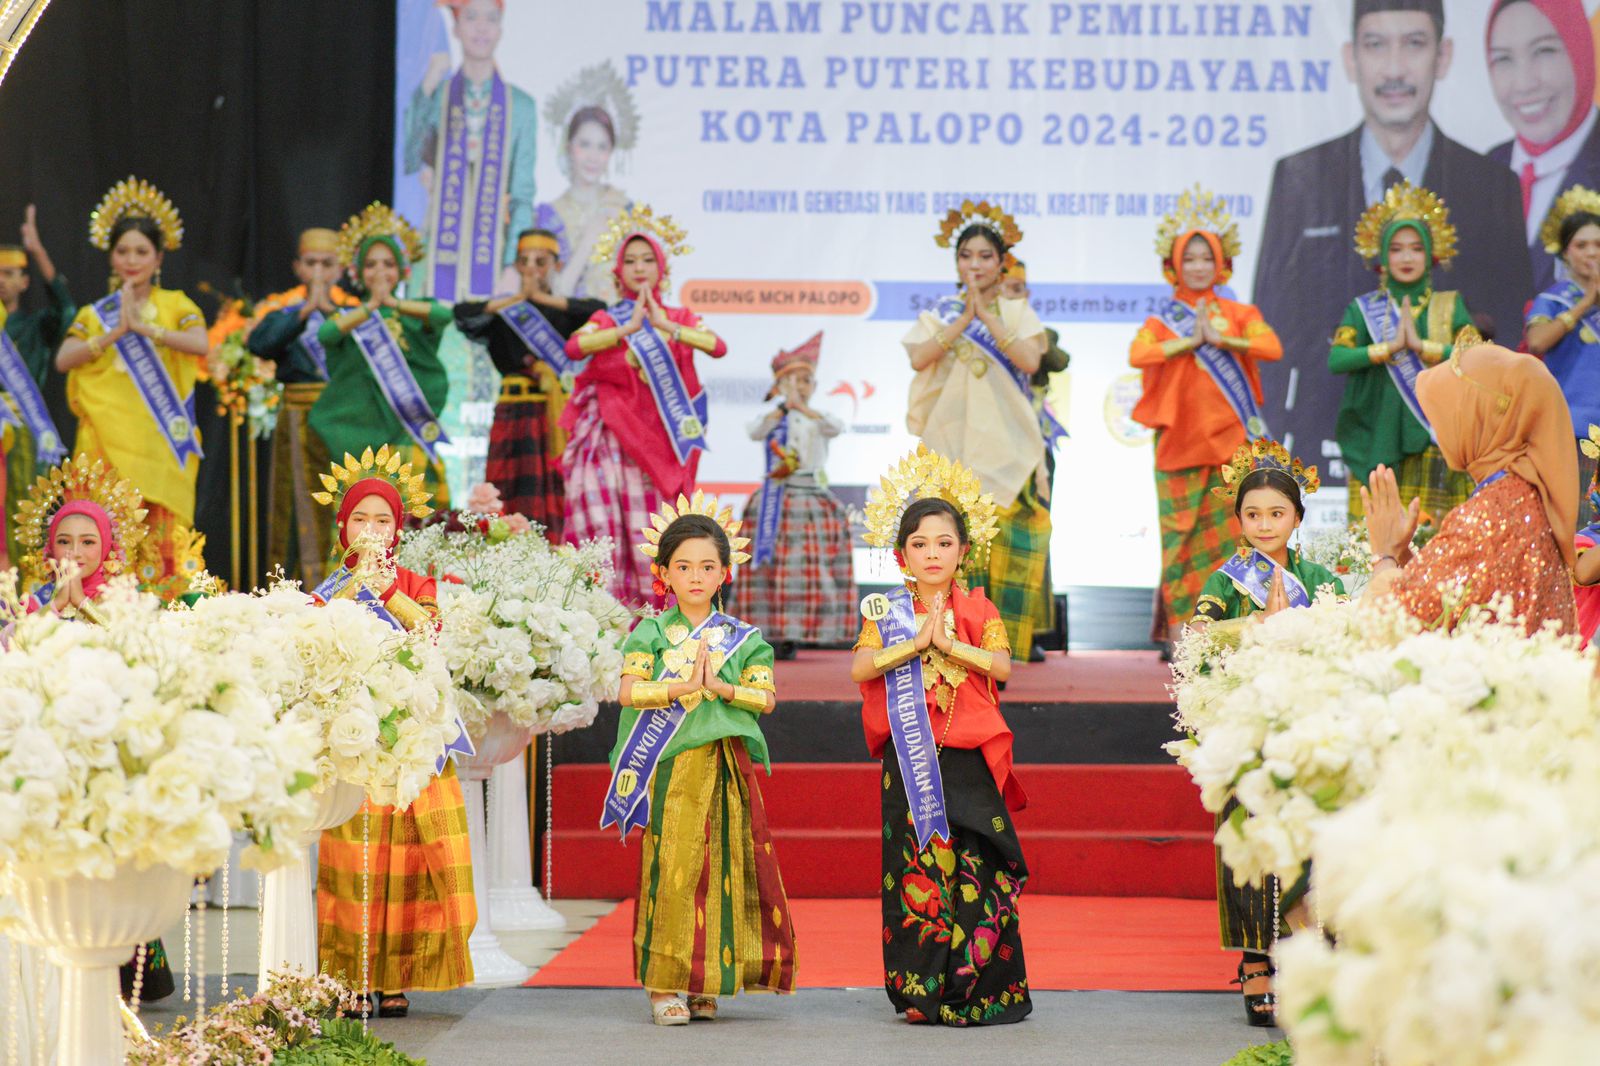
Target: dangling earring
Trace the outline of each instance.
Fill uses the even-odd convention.
[[[108,276],[108,292],[116,292],[120,287],[120,278],[114,272]]]
[[[162,279],[161,268],[158,266],[154,274],[153,285],[156,288],[160,288],[162,284]]]

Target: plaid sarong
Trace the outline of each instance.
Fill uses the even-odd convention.
[[[853,560],[847,515],[842,504],[832,494],[814,484],[792,483],[785,488],[774,559],[766,566],[745,565],[732,587],[729,610],[761,630],[768,642],[789,641],[804,644],[848,644],[856,636],[858,591],[853,578]],[[755,529],[760,496],[758,489],[745,509],[743,530]]]
[[[21,565],[20,550],[17,540],[18,531],[14,520],[20,504],[30,496],[36,475],[36,446],[31,434],[25,429],[11,424],[0,431],[4,436],[4,462],[0,466],[0,486],[3,490],[4,513],[0,515],[0,533],[4,538],[3,546],[12,566]],[[9,395],[0,394],[0,403],[6,403],[14,414],[19,408]]]
[[[537,382],[521,376],[503,377],[501,393],[490,428],[485,477],[499,489],[505,511],[520,513],[543,526],[549,539],[557,543],[562,539],[565,499],[557,455],[551,448],[551,426],[546,393],[537,390]]]
[[[571,402],[579,405],[580,412],[562,461],[566,509],[565,538],[577,544],[599,537],[611,538],[613,567],[612,594],[631,608],[656,603],[649,560],[634,546],[662,498],[643,472],[622,449],[613,431],[602,422],[596,389],[591,385],[579,387]]]
[[[640,885],[635,910],[634,960],[636,977],[650,991],[731,996],[741,990],[792,992],[795,986],[795,935],[754,768],[742,740],[727,738],[678,753],[660,764],[651,783],[651,823],[643,835]]]
[[[311,493],[321,489],[318,475],[328,471],[331,462],[326,445],[309,426],[308,413],[325,387],[323,382],[288,383],[281,401],[272,446],[267,565],[282,564],[290,577],[298,578],[307,589],[315,586],[325,575],[332,533],[326,516],[311,498]]]
[[[1000,513],[997,534],[991,544],[986,574],[979,580],[972,580],[973,587],[982,587],[999,611],[1015,656],[1026,659],[1036,630],[1050,628],[1052,590],[1045,584],[1051,537],[1051,513],[1038,499],[1031,478],[1012,506]]]
[[[477,921],[466,811],[453,762],[404,810],[368,804],[370,815],[368,854],[371,896],[368,949],[370,989],[387,993],[452,990],[470,984],[474,976],[466,943]],[[368,814],[358,814],[351,822],[322,834],[318,854],[318,933],[321,970],[345,977],[353,987],[361,982],[363,820]]]
[[[1404,457],[1395,471],[1402,505],[1408,506],[1413,497],[1422,499],[1422,511],[1432,519],[1435,529],[1449,511],[1469,498],[1477,485],[1471,475],[1450,469],[1437,445],[1430,445],[1425,451]],[[1364,518],[1358,482],[1349,485],[1349,514],[1352,522]]]
[[[1162,569],[1154,639],[1176,640],[1183,626],[1192,619],[1199,594],[1207,579],[1227,559],[1240,535],[1230,502],[1211,493],[1212,488],[1224,485],[1218,466],[1155,472],[1162,553]]]
[[[1235,885],[1233,869],[1223,862],[1220,847],[1216,849],[1216,872],[1221,946],[1223,950],[1268,955],[1277,940],[1289,931],[1281,919],[1281,911],[1285,909],[1287,901],[1282,898],[1291,886],[1281,885],[1277,902],[1280,914],[1274,914],[1273,879],[1266,880],[1262,886]],[[1231,800],[1216,820],[1218,827],[1238,804]]]

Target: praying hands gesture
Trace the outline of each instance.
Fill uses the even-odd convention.
[[[642,327],[647,310],[644,295],[635,301],[632,312],[626,323],[621,324],[617,327],[619,336],[626,337],[639,331]]]
[[[58,613],[66,609],[80,606],[86,599],[83,588],[81,568],[72,560],[51,558],[46,561],[56,579],[57,588],[50,604]]]
[[[1397,479],[1393,470],[1381,463],[1369,477],[1368,484],[1359,487],[1365,512],[1369,543],[1374,556],[1380,559],[1386,557],[1403,566],[1410,556],[1410,547],[1420,519],[1421,501],[1415,497],[1407,507],[1401,503]]]
[[[1289,608],[1290,604],[1286,593],[1283,577],[1284,572],[1281,567],[1275,567],[1269,588],[1266,604],[1262,610],[1256,615],[1258,621],[1263,621],[1267,618]]]
[[[1412,309],[1411,299],[1408,295],[1402,300],[1400,330],[1397,340],[1400,348],[1421,354],[1423,342],[1418,329],[1415,316]]]
[[[1222,332],[1211,322],[1211,309],[1206,300],[1201,299],[1196,306],[1197,326],[1195,334],[1199,342],[1217,347],[1222,347],[1224,343]]]
[[[964,312],[964,317],[969,323],[973,314],[977,317],[988,330],[991,335],[998,340],[1005,336],[1005,328],[998,314],[990,312],[988,308],[982,304],[978,298],[974,297],[968,301],[968,313]]]
[[[651,325],[658,331],[664,334],[670,334],[677,328],[677,324],[669,318],[652,291],[646,290],[641,296],[639,304],[646,306]]]
[[[932,648],[948,653],[952,643],[944,628],[945,595],[940,593],[935,595],[923,624],[914,640],[914,646],[919,656]]]

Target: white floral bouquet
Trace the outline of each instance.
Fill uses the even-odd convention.
[[[466,529],[439,524],[408,534],[397,555],[401,566],[438,576],[442,618],[439,645],[461,696],[461,714],[470,731],[479,736],[491,715],[504,714],[515,724],[543,733],[560,733],[592,724],[600,702],[617,698],[622,664],[621,652],[633,615],[608,592],[610,546],[603,541],[553,547],[537,532],[515,533],[468,515]]]
[[[61,873],[110,878],[120,863],[142,868],[163,864],[202,875],[226,861],[236,829],[248,830],[254,842],[245,859],[263,867],[288,857],[271,842],[294,839],[311,820],[318,740],[311,723],[276,716],[269,698],[250,683],[249,671],[226,657],[197,652],[185,642],[185,626],[154,597],[134,590],[130,579],[115,580],[94,605],[99,625],[64,619],[51,609],[22,617],[10,573],[0,578],[6,613],[17,619],[9,647],[0,660],[0,864],[37,864]]]
[[[1600,702],[1595,699],[1594,661],[1577,650],[1575,641],[1548,629],[1527,637],[1521,627],[1489,611],[1462,620],[1452,632],[1426,631],[1393,605],[1338,603],[1325,594],[1308,608],[1285,611],[1243,629],[1238,649],[1228,651],[1202,629],[1184,637],[1174,665],[1178,725],[1190,735],[1166,747],[1194,777],[1207,810],[1220,813],[1232,797],[1239,805],[1216,833],[1224,857],[1242,883],[1261,884],[1269,874],[1293,883],[1312,851],[1313,833],[1320,821],[1368,793],[1387,769],[1431,751],[1458,750],[1458,771],[1470,773],[1483,736],[1493,736],[1498,759],[1545,766],[1562,746],[1600,737]]]
[[[199,600],[191,611],[174,613],[183,622],[190,646],[208,656],[231,659],[270,700],[278,716],[308,724],[319,742],[312,764],[318,788],[339,780],[364,789],[375,803],[408,806],[435,775],[438,757],[457,733],[458,700],[442,650],[433,645],[431,631],[400,632],[356,600],[336,599],[320,608],[291,582],[280,582],[255,595],[233,594]]]

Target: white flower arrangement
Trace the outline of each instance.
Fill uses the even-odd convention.
[[[202,875],[226,861],[235,830],[246,829],[254,840],[245,860],[262,867],[287,857],[272,841],[293,839],[311,819],[317,737],[309,722],[280,718],[237,661],[192,650],[179,615],[165,612],[155,597],[135,591],[129,579],[114,580],[94,605],[101,625],[64,619],[51,609],[22,617],[10,572],[0,577],[5,612],[17,618],[9,650],[0,655],[0,865],[36,864],[64,874],[110,878],[119,864],[165,865]]]
[[[537,532],[511,533],[491,520],[465,515],[469,528],[452,530],[441,523],[407,535],[397,555],[400,564],[414,570],[459,578],[459,583],[441,578],[438,591],[443,620],[438,642],[461,697],[461,715],[472,733],[479,736],[491,715],[504,714],[514,723],[541,733],[560,733],[592,724],[600,702],[617,698],[622,664],[621,650],[633,617],[608,591],[610,546],[603,541],[553,547]]]

